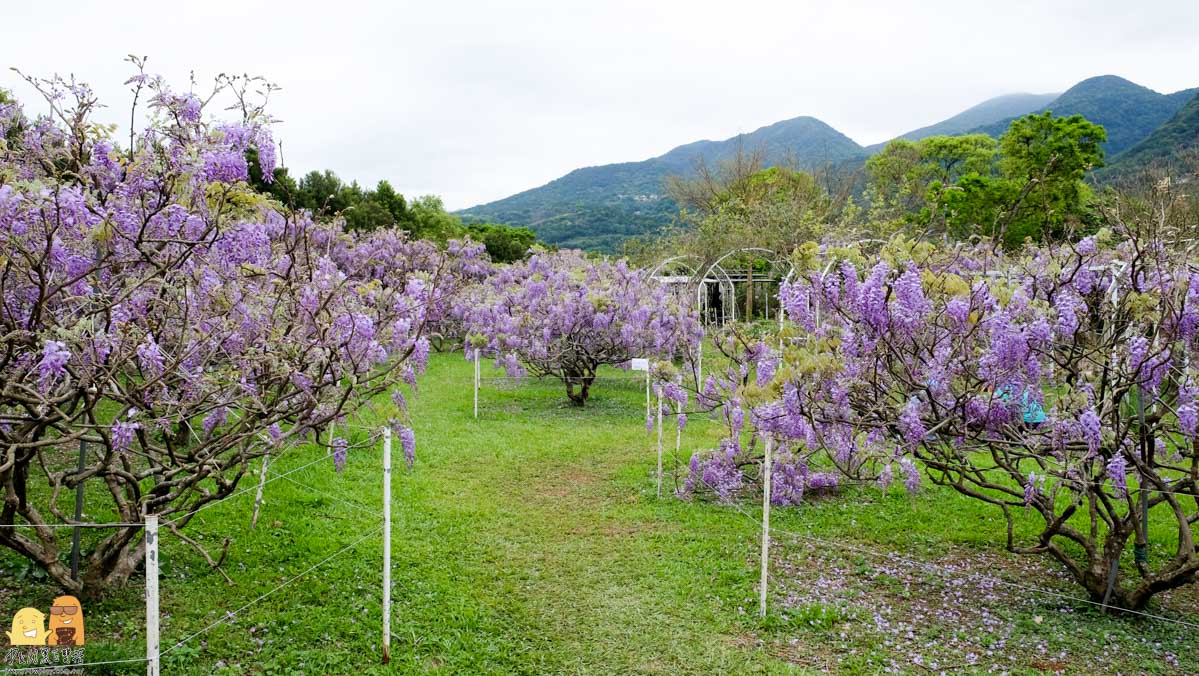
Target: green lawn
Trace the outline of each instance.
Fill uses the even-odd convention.
[[[381,478],[379,452],[353,452],[341,476],[325,460],[271,483],[258,529],[249,531],[252,491],[203,512],[186,531],[213,549],[232,538],[225,569],[236,584],[230,586],[189,547],[164,533],[162,589],[164,674],[247,673],[674,673],[951,671],[1193,673],[1199,666],[1194,629],[1158,621],[1101,616],[1090,606],[1013,587],[1028,585],[1078,595],[1051,562],[1003,553],[1001,515],[949,491],[928,486],[917,498],[866,486],[773,513],[779,533],[771,563],[774,578],[767,621],[756,619],[759,534],[757,505],[734,507],[655,496],[653,440],[644,427],[644,393],[629,378],[599,383],[586,409],[570,407],[556,383],[485,381],[479,420],[471,418],[471,365],[456,355],[436,355],[410,404],[418,439],[416,468],[395,473],[394,488],[392,666],[380,666]],[[144,655],[143,579],[137,576],[127,590],[85,605],[88,662]],[[54,593],[19,558],[0,553],[0,601],[8,615],[24,605],[47,606]],[[1170,593],[1153,611],[1199,623],[1195,592]],[[713,445],[719,431],[694,415],[684,437],[684,454]],[[284,456],[273,470],[281,473],[319,458],[325,451],[304,447]],[[143,665],[88,668],[88,674],[142,672]],[[310,568],[307,574],[242,611],[242,607]],[[173,644],[225,618],[229,619],[172,650]]]

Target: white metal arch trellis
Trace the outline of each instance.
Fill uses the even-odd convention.
[[[697,309],[703,308],[704,299],[703,294],[704,289],[703,284],[711,277],[714,272],[718,271],[724,276],[731,290],[733,283],[722,263],[729,258],[735,255],[747,253],[754,253],[765,254],[765,258],[771,263],[772,267],[777,266],[781,263],[791,264],[785,257],[779,255],[776,251],[760,247],[745,247],[731,250],[722,255],[709,265],[700,280],[700,284],[697,288],[697,296],[696,301]],[[731,317],[732,321],[736,322],[736,302],[731,302],[731,311],[726,315]],[[725,304],[722,296],[722,305]]]
[[[702,275],[698,277],[696,284],[696,308],[704,322],[707,323],[708,311],[707,283],[716,282],[721,290],[720,297],[721,307],[720,322],[722,326],[729,321],[736,321],[736,306],[734,281],[721,263],[733,256],[746,253],[761,254],[771,263],[772,268],[779,267],[781,262],[791,266],[790,261],[776,251],[760,247],[742,247],[724,253],[707,266]],[[703,353],[701,345],[695,360],[696,366],[696,386],[702,388],[703,380]],[[789,269],[785,277],[789,277],[793,270]]]
[[[668,257],[660,261],[648,271],[648,275],[652,278],[657,278],[661,277],[660,272],[673,264],[686,268],[693,276],[697,272],[697,267],[686,261],[693,261],[700,262],[699,257],[689,254]]]

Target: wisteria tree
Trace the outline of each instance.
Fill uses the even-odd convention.
[[[601,365],[623,366],[635,358],[668,359],[689,358],[703,333],[693,312],[679,305],[669,290],[647,278],[643,271],[631,269],[623,262],[590,262],[577,252],[537,253],[527,261],[501,269],[473,293],[463,294],[454,311],[464,324],[468,335],[468,350],[477,349],[505,367],[510,375],[554,376],[564,382],[570,402],[585,405]]]
[[[913,459],[918,459],[932,481],[997,507],[1007,519],[1007,547],[1015,552],[1047,554],[1062,564],[1094,601],[1126,609],[1142,609],[1155,594],[1193,582],[1199,569],[1192,529],[1199,518],[1199,454],[1195,449],[1199,387],[1191,357],[1199,334],[1199,279],[1156,222],[1130,225],[1113,218],[1114,228],[1071,245],[1029,250],[1009,257],[995,257],[987,246],[938,251],[926,244],[895,243],[870,265],[846,256],[833,268],[817,267],[784,288],[780,296],[799,334],[787,340],[776,386],[781,393],[752,408],[758,428],[810,447],[823,447],[835,458],[871,457],[887,464],[876,474],[885,482],[893,475],[889,458],[902,468],[912,491],[920,484]],[[1170,545],[1149,543],[1148,522],[1171,527]],[[1029,542],[1019,537],[1025,511],[1041,523]]]
[[[336,224],[316,225],[306,215],[280,211],[245,185],[247,150],[254,149],[268,177],[275,157],[264,99],[250,99],[249,91],[271,92],[259,80],[221,77],[209,94],[179,93],[140,70],[129,82],[136,101],[148,101],[149,124],[120,147],[105,127],[91,120],[98,103],[87,86],[58,78],[28,80],[45,95],[50,114],[30,120],[12,103],[0,110],[0,214],[0,440],[4,502],[0,514],[0,543],[43,567],[53,581],[74,593],[93,596],[125,581],[143,558],[144,543],[137,525],[91,530],[77,578],[63,561],[62,546],[71,532],[51,525],[74,522],[68,493],[85,480],[91,506],[103,492],[108,508],[90,507],[87,520],[133,524],[154,513],[176,535],[200,509],[233,494],[255,457],[304,437],[419,372],[429,348],[422,334],[434,307],[457,278],[456,265],[391,232],[354,239]],[[226,101],[236,120],[216,123],[204,111]],[[84,441],[88,451],[78,467],[75,452]]]

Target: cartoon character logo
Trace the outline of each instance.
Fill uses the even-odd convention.
[[[19,610],[14,616],[12,624],[12,631],[7,632],[11,645],[38,646],[46,646],[45,617],[42,612],[34,608],[27,607]]]
[[[73,596],[67,595],[56,597],[50,610],[50,617],[48,645],[69,646],[84,646],[84,625],[82,608],[78,599]]]

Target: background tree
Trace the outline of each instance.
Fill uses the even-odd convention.
[[[1094,226],[1094,198],[1084,180],[1088,172],[1102,165],[1104,130],[1079,116],[1059,118],[1048,112],[1014,120],[997,142],[985,135],[931,137],[917,141],[898,140],[890,143],[884,151],[867,161],[869,215],[874,231],[884,234],[902,229],[913,235],[966,239],[979,235],[991,237],[1011,249],[1030,239],[1034,241],[1060,241]]]
[[[762,148],[746,149],[739,140],[735,153],[730,157],[710,165],[702,155],[697,158],[689,175],[669,175],[666,180],[666,191],[684,213],[684,221],[688,212],[703,215],[709,214],[716,209],[731,186],[766,168],[765,152]]]
[[[848,189],[837,195],[830,195],[818,177],[806,172],[780,167],[772,167],[744,175],[725,177],[730,181],[715,192],[717,186],[708,178],[700,181],[705,199],[703,211],[685,212],[678,227],[665,232],[656,243],[634,244],[631,249],[642,248],[641,258],[659,260],[667,255],[689,254],[709,262],[734,249],[749,247],[766,248],[784,257],[805,241],[821,239],[831,224],[844,224],[851,210]]]
[[[409,219],[403,226],[417,238],[444,241],[462,232],[463,228],[461,220],[446,211],[441,198],[433,195],[426,195],[417,198],[411,202],[408,209]]]
[[[407,202],[401,194],[395,191],[389,182],[381,179],[377,184],[371,199],[386,210],[391,216],[393,224],[405,224],[411,222],[412,218],[409,212]]]
[[[868,194],[871,205],[869,217],[880,226],[877,232],[884,234],[905,227],[931,235],[944,235],[947,231],[943,206],[943,194],[946,189],[955,185],[966,175],[993,176],[996,172],[995,162],[997,142],[989,136],[979,134],[962,136],[936,136],[914,141],[899,139],[888,144],[884,150],[867,161]]]
[[[379,181],[373,190],[362,188],[357,182],[345,183],[331,170],[309,172],[297,182],[291,177],[286,168],[275,167],[269,179],[263,175],[256,148],[248,148],[247,153],[249,183],[257,192],[272,196],[280,205],[293,210],[306,210],[323,222],[338,218],[344,219],[346,228],[353,231],[367,231],[397,227],[408,233],[412,239],[427,239],[444,245],[453,239],[469,236],[484,243],[491,259],[496,262],[511,262],[525,258],[530,248],[536,241],[536,234],[527,228],[488,223],[464,224],[457,216],[447,212],[441,199],[435,196],[423,196],[410,203],[385,180]]]
[[[527,258],[537,239],[536,234],[530,229],[523,227],[513,227],[500,224],[480,223],[473,223],[465,226],[467,234],[473,239],[483,243],[492,262],[497,263],[512,263]]]
[[[1000,167],[1003,177],[1019,190],[1006,207],[1006,212],[993,234],[1009,244],[1027,237],[1057,242],[1069,237],[1087,217],[1091,193],[1084,181],[1086,173],[1104,165],[1102,144],[1107,138],[1105,130],[1078,115],[1062,118],[1054,117],[1048,111],[1039,115],[1030,115],[1015,121],[1000,139]]]

